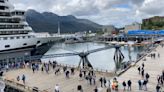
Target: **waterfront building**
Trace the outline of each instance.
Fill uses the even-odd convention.
[[[130,25],[125,25],[125,27],[124,32],[127,33],[128,33],[129,30],[141,30],[141,24],[137,22],[135,22]]]
[[[106,25],[108,26],[103,26],[103,32],[107,35],[109,35],[116,32],[117,31],[115,27],[112,25]]]

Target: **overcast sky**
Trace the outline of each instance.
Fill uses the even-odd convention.
[[[164,0],[10,0],[11,3],[14,4],[15,8],[18,9],[25,10],[30,9],[34,9],[40,12],[49,11],[57,14],[62,16],[63,15],[73,15],[79,18],[82,18],[89,19],[97,23],[105,25],[110,25],[112,24],[118,27],[119,27],[123,26],[127,24],[131,24],[133,22],[141,22],[142,18],[145,18],[157,15],[163,16],[164,14]]]

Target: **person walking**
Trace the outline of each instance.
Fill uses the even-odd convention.
[[[60,92],[60,88],[58,84],[56,84],[55,87],[55,92]]]
[[[147,72],[145,76],[147,83],[150,76]]]
[[[122,84],[124,88],[124,92],[126,89],[126,82],[124,80]]]
[[[104,86],[105,88],[106,86],[106,82],[107,82],[105,77],[103,78]]]
[[[94,92],[98,92],[98,90],[97,85],[94,90]]]
[[[141,74],[142,78],[144,78],[144,69],[142,69]]]
[[[128,90],[132,91],[131,90],[131,86],[132,84],[131,80],[128,80],[127,85],[128,83]]]
[[[142,68],[144,68],[145,64],[144,66],[144,61],[142,64]]]
[[[101,87],[103,87],[103,80],[102,76],[99,80],[101,84]]]
[[[111,92],[111,90],[110,86],[108,86],[106,92]]]
[[[146,80],[144,80],[143,84],[145,92],[146,90],[147,92],[147,85],[148,81]]]
[[[142,87],[141,80],[138,80],[139,90],[142,90]]]
[[[138,70],[140,76],[141,71],[141,67],[138,67]]]
[[[161,87],[160,86],[158,83],[156,87],[156,92],[160,92]]]
[[[24,74],[23,73],[22,80],[25,85],[25,82],[26,78]]]
[[[20,76],[18,75],[17,77],[17,81],[19,81],[20,80]]]
[[[81,85],[78,85],[77,87],[77,91],[79,92],[83,92],[83,89]]]

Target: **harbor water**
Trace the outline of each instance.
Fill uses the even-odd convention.
[[[57,43],[52,46],[53,47],[49,49],[49,51],[44,54],[46,55],[62,53],[69,53],[80,52],[84,52],[100,48],[104,47],[108,44],[98,43],[89,42],[87,43],[77,43],[71,44]],[[115,69],[115,64],[113,59],[115,50],[114,46],[113,48],[112,48],[105,50],[89,54],[88,57],[88,59],[95,69],[101,69],[105,70],[112,71]],[[42,59],[42,62],[56,61],[61,64],[75,65],[76,66],[78,65],[80,61],[80,57],[78,56],[68,56],[66,57],[59,57],[46,59]],[[143,47],[132,47],[130,48],[131,52],[130,55],[132,60],[135,61],[137,57],[137,54],[141,52],[143,49]],[[123,54],[125,58],[124,58],[123,62],[125,62],[129,61],[129,55],[128,46],[122,46],[120,49]]]

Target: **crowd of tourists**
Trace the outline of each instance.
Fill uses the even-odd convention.
[[[98,79],[93,69],[89,69],[81,68],[79,72],[79,81],[86,81],[90,86],[94,86],[93,92],[99,92],[99,84],[101,88],[106,88],[106,92],[112,92],[112,90],[119,92],[119,88],[124,91],[131,91],[132,89],[132,84],[133,84],[131,80],[125,80],[121,83],[120,84],[116,77],[111,80],[107,79],[109,78],[103,77],[103,76]],[[42,71],[40,72],[45,73],[49,74],[50,72],[50,70],[54,72],[55,75],[58,75],[64,73],[66,79],[68,79],[75,74],[75,68],[71,67],[63,66],[59,66],[57,62],[55,61],[46,63],[30,62],[14,62],[6,64],[5,65],[5,70],[8,71],[11,69],[16,69],[23,68],[27,67],[31,69],[34,74],[38,71]],[[142,63],[143,64],[138,67],[138,75],[142,77],[140,78],[142,79],[138,80],[138,89],[141,90],[147,91],[148,90],[147,85],[149,82],[150,74],[145,71],[145,65],[146,64]],[[163,70],[161,74],[157,76],[157,84],[155,88],[156,88],[156,92],[160,92],[160,90],[164,83],[164,72]],[[22,81],[25,85],[26,81],[26,75],[24,74],[20,75],[18,75],[16,79],[18,81],[22,80]],[[149,56],[153,59],[157,58],[156,57],[160,58],[160,54],[159,53],[157,54],[153,53]],[[77,85],[77,86],[76,90],[79,92],[84,92],[83,89],[82,85]],[[57,83],[54,88],[55,90],[55,92],[61,92],[59,83],[58,85]],[[119,86],[122,85],[122,88]]]

